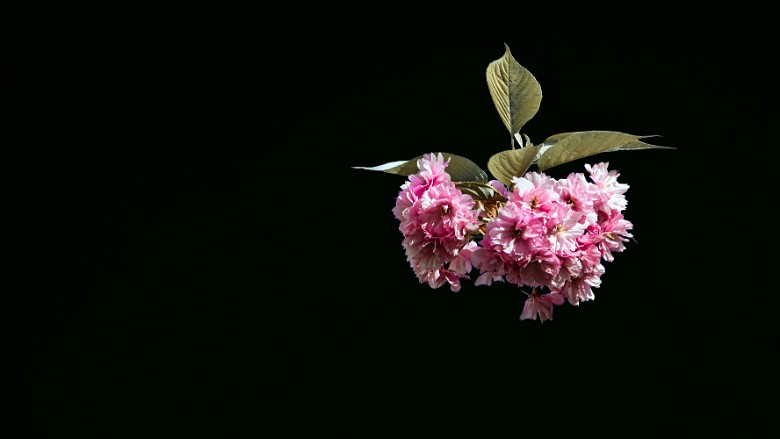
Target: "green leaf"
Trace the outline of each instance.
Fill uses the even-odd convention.
[[[512,178],[522,176],[528,169],[536,157],[541,145],[529,145],[523,148],[503,151],[492,156],[488,162],[488,169],[494,177],[506,185],[510,185]]]
[[[475,182],[487,182],[488,178],[487,173],[472,161],[464,157],[444,152],[441,152],[445,161],[449,160],[449,163],[445,170],[454,182],[470,181]],[[406,176],[414,174],[418,172],[418,160],[424,156],[420,155],[410,160],[389,162],[375,167],[366,167],[354,166],[353,169],[360,169],[374,171],[379,171],[393,174]]]
[[[600,153],[622,150],[655,149],[677,149],[672,147],[649,144],[639,140],[653,136],[640,136],[611,131],[581,131],[555,134],[544,141],[541,155],[537,162],[538,169],[542,171],[558,165]]]
[[[524,124],[530,120],[538,111],[542,97],[542,93],[540,85],[534,76],[517,62],[510,52],[509,46],[505,44],[505,54],[500,58],[492,62],[488,65],[486,74],[488,86],[493,101],[504,124],[509,131],[513,135],[519,132]]]
[[[505,198],[494,189],[490,184],[483,182],[476,182],[471,181],[467,182],[463,182],[456,185],[461,192],[469,195],[476,200],[484,201],[488,202],[505,201]]]

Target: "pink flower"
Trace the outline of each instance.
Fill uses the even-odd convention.
[[[506,266],[513,264],[511,260],[503,260],[500,253],[492,250],[491,248],[480,248],[473,254],[472,261],[473,266],[480,270],[480,274],[475,281],[475,286],[485,285],[490,286],[494,282],[504,281],[504,276],[507,272]]]
[[[560,288],[552,287],[551,291],[559,293],[566,298],[569,303],[576,306],[581,302],[591,300],[595,298],[592,288],[598,288],[601,284],[600,276],[605,272],[604,267],[600,263],[601,255],[597,247],[591,245],[587,250],[583,251],[580,257],[567,261],[564,270],[568,275],[566,280]]]
[[[624,243],[634,236],[629,231],[633,227],[632,223],[624,219],[621,213],[613,212],[613,215],[608,216],[600,212],[599,217],[600,221],[592,224],[588,226],[584,234],[578,238],[578,244],[581,248],[589,246],[596,246],[599,250],[603,259],[608,262],[612,262],[614,258],[613,252],[622,252],[626,248]]]
[[[421,283],[426,283],[434,289],[448,283],[454,292],[460,289],[460,278],[466,277],[471,268],[470,259],[475,249],[475,245],[468,245],[471,241],[470,233],[478,229],[478,217],[479,211],[474,209],[475,203],[470,196],[462,193],[451,180],[450,176],[444,170],[448,164],[441,155],[425,154],[418,162],[419,173],[410,176],[407,182],[402,185],[393,210],[394,215],[400,222],[399,229],[404,236],[403,245],[409,263]]]
[[[582,214],[580,221],[585,224],[596,221],[596,215],[593,209],[593,200],[597,197],[596,186],[588,182],[585,176],[581,173],[572,173],[565,179],[558,180],[556,186],[556,190],[560,195],[561,202],[567,204],[576,212]]]
[[[452,272],[467,275],[472,269],[472,259],[474,254],[478,247],[477,243],[473,241],[470,241],[463,247],[456,252],[456,257],[450,263],[449,268]]]
[[[536,293],[534,289],[525,302],[520,318],[522,320],[530,319],[534,320],[538,317],[541,322],[552,319],[553,309],[553,305],[561,305],[564,301],[563,297],[558,293],[540,294]]]
[[[543,239],[546,229],[543,217],[535,214],[527,204],[510,200],[501,208],[497,217],[486,226],[487,234],[485,238],[498,250],[510,255],[513,259],[520,262],[528,260],[532,251],[544,246]]]
[[[469,277],[443,268],[439,268],[437,269],[421,271],[416,273],[420,282],[428,284],[431,288],[435,289],[441,287],[447,282],[450,286],[451,291],[457,292],[461,289],[460,279]]]
[[[506,204],[499,210],[498,216],[488,223],[485,228],[486,232],[479,244],[480,249],[475,252],[473,260],[473,265],[481,271],[475,285],[490,285],[494,281],[504,280],[505,275],[508,282],[521,286],[525,284],[521,274],[524,267],[538,254],[549,248],[549,242],[545,239],[546,227],[543,215],[534,212],[528,204],[514,197],[510,197]]]
[[[577,249],[577,244],[576,239],[583,234],[585,229],[584,225],[580,223],[580,218],[584,215],[574,210],[569,204],[556,204],[550,211],[548,216],[547,227],[549,235],[550,246],[552,250],[561,255],[565,256]]]
[[[420,172],[409,176],[408,181],[401,186],[401,191],[397,199],[395,208],[393,210],[394,216],[400,221],[404,221],[404,211],[410,207],[430,188],[444,184],[451,181],[449,174],[444,170],[449,163],[444,161],[443,156],[440,152],[438,155],[426,154],[416,162]]]
[[[553,203],[557,203],[560,199],[559,195],[555,190],[555,180],[544,174],[534,172],[530,172],[521,177],[516,177],[513,179],[514,187],[512,192],[509,196],[510,201],[521,201],[527,204],[533,211],[542,212],[548,212],[552,207]]]
[[[418,197],[425,191],[430,188],[451,180],[450,176],[446,173],[445,169],[448,165],[449,161],[444,161],[443,155],[440,153],[436,155],[427,154],[417,161],[417,166],[420,171],[416,174],[409,176],[409,189]]]
[[[594,209],[609,214],[612,210],[623,211],[627,205],[627,201],[624,194],[628,189],[630,185],[618,183],[617,179],[620,174],[616,171],[608,171],[608,162],[602,162],[592,166],[585,163],[585,167],[590,174],[590,178],[598,189],[598,194],[597,198],[594,202]]]
[[[632,223],[624,219],[622,213],[613,212],[613,215],[607,217],[604,221],[599,224],[599,234],[603,239],[599,240],[598,245],[604,260],[610,262],[614,260],[613,252],[622,252],[625,248],[625,244],[633,235],[629,232],[633,227]]]
[[[562,264],[560,258],[550,249],[542,249],[533,255],[530,262],[525,266],[521,270],[515,282],[515,273],[511,273],[507,275],[507,280],[520,286],[525,285],[535,287],[553,286],[558,278],[559,272]]]
[[[455,250],[456,254],[454,259],[450,261],[447,269],[440,268],[423,274],[422,282],[434,283],[434,289],[443,285],[445,281],[449,283],[451,291],[457,292],[461,289],[460,278],[469,278],[468,274],[472,269],[472,265],[471,260],[474,252],[477,248],[477,244],[471,241],[462,248]]]

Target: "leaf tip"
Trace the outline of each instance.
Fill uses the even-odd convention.
[[[656,149],[674,149],[674,150],[678,149],[677,147],[667,146],[662,145],[648,144],[651,145]],[[658,137],[663,137],[663,135],[657,134],[653,134],[649,135],[640,136],[638,137],[642,139]]]

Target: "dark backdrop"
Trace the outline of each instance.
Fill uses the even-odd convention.
[[[250,10],[104,11],[42,8],[5,19],[11,32],[3,91],[14,157],[3,162],[11,179],[10,288],[6,293],[9,423],[17,437],[277,437],[286,432],[392,434],[509,427],[511,431],[634,433],[706,432],[765,433],[777,428],[776,288],[769,265],[775,250],[771,172],[766,168],[778,113],[768,61],[776,54],[774,25],[767,12],[734,5],[683,15],[660,10],[605,14],[608,9],[464,11],[463,15],[294,5],[287,8]],[[660,135],[652,142],[678,149],[610,153],[549,170],[553,177],[584,171],[583,163],[604,160],[629,184],[627,217],[634,225],[635,238],[607,269],[593,302],[556,308],[552,322],[519,321],[525,295],[512,286],[475,287],[467,280],[459,294],[419,284],[406,262],[392,208],[403,177],[354,169],[441,150],[468,157],[485,168],[489,156],[509,146],[485,82],[485,67],[504,52],[504,42],[541,83],[544,95],[539,113],[523,128],[535,143],[557,132],[598,129]]]

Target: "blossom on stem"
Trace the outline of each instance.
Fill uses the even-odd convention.
[[[470,260],[476,246],[471,244],[471,233],[477,230],[479,212],[472,197],[462,193],[455,185],[445,170],[448,164],[440,154],[425,154],[418,162],[419,172],[410,176],[407,182],[402,185],[392,214],[400,221],[399,229],[404,237],[402,244],[409,263],[421,283],[426,283],[432,288],[438,288],[448,282],[452,291],[459,291],[461,278],[467,277],[472,267]]]
[[[522,287],[532,287],[520,319],[552,320],[553,306],[566,302],[576,306],[595,297],[593,290],[601,285],[601,277],[605,270],[602,261],[614,261],[614,253],[624,251],[633,226],[622,214],[627,204],[624,195],[629,186],[617,182],[618,172],[609,170],[606,162],[585,166],[589,173],[591,182],[581,173],[571,173],[565,179],[557,180],[542,173],[528,171],[523,177],[514,177],[509,188],[495,179],[487,183],[503,198],[482,212],[479,207],[485,206],[459,190],[446,171],[449,161],[445,161],[442,155],[426,154],[417,163],[419,172],[413,175],[402,185],[393,210],[403,236],[402,244],[409,263],[420,282],[436,289],[448,283],[451,290],[457,292],[461,287],[461,279],[468,278],[472,269],[480,270],[474,285],[481,286],[504,281]]]

